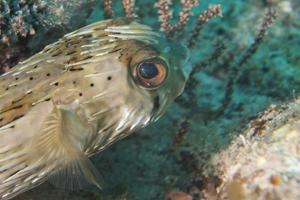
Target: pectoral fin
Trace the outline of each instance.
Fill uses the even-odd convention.
[[[99,188],[100,189],[102,189],[101,185],[103,185],[102,182],[103,182],[101,177],[97,170],[92,163],[88,158],[88,157],[82,154],[81,155],[79,154],[76,159],[74,159],[70,162],[65,164],[64,167],[60,168],[58,171],[51,175],[49,179],[50,183],[57,187],[62,189],[73,190],[81,189],[85,188],[85,186],[89,184],[93,184]]]
[[[39,162],[45,166],[44,171],[51,174],[51,182],[60,188],[73,189],[82,188],[85,179],[89,183],[95,184],[99,188],[101,188],[100,177],[96,169],[88,158],[84,153],[84,149],[83,144],[85,137],[91,129],[88,124],[82,121],[74,111],[74,108],[62,107],[54,106],[53,110],[45,122],[41,133],[33,143],[34,155],[33,159],[37,162]]]

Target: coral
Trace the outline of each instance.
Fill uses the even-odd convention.
[[[159,20],[161,24],[161,31],[167,32],[171,29],[170,24],[170,20],[172,16],[172,11],[171,13],[170,7],[171,1],[163,0],[159,0],[155,5],[155,7],[159,9],[157,9],[159,17]]]
[[[208,9],[204,11],[201,15],[200,14],[197,21],[197,25],[194,28],[191,35],[187,45],[190,48],[192,48],[195,44],[197,41],[199,34],[200,36],[201,29],[202,29],[204,24],[206,23],[211,19],[218,16],[220,17],[222,16],[221,5],[210,5]]]
[[[53,1],[43,0],[24,0],[12,1],[0,0],[0,45],[3,47],[0,51],[0,55],[5,58],[1,62],[0,68],[4,70],[16,64],[21,59],[30,55],[28,53],[32,54],[39,50],[45,45],[61,36],[68,31],[75,29],[83,24],[90,10],[89,8],[93,6],[93,1],[91,0],[82,2],[78,0],[66,1],[57,0]],[[75,12],[79,10],[81,12]],[[43,38],[49,38],[46,40]]]
[[[213,198],[234,200],[251,199],[268,199],[272,200],[279,199],[300,199],[300,193],[299,188],[300,174],[298,168],[300,164],[300,98],[294,102],[285,105],[279,106],[272,105],[257,118],[250,123],[248,129],[236,137],[228,148],[212,158],[212,162],[208,164],[205,176],[209,177],[213,176],[217,177],[220,181],[219,185],[215,186],[213,191],[208,191],[207,188],[202,192],[207,200]]]
[[[105,17],[108,18],[113,18],[114,15],[112,5],[112,0],[104,0],[103,3],[103,8],[105,13]]]
[[[135,10],[135,0],[122,0],[122,5],[124,10],[125,16],[129,18],[133,18],[136,17]],[[103,10],[104,10],[104,14],[106,18],[113,18],[114,16],[113,5],[113,1],[111,0],[104,0],[102,4]]]
[[[170,21],[172,17],[172,12],[170,8],[171,2],[172,1],[164,0],[159,0],[155,5],[158,9],[159,20],[161,24],[161,30],[167,34],[168,36],[172,36],[175,32],[182,31],[186,25],[190,16],[192,8],[198,5],[199,2],[196,0],[182,0],[181,3],[182,8],[179,15],[179,19],[177,23],[173,25],[174,24],[170,24]]]
[[[38,24],[37,23],[38,18],[39,20],[39,15],[43,13],[43,7],[41,1],[37,1],[35,4],[31,3],[27,4],[27,1],[22,1],[14,3],[15,2],[8,2],[4,0],[0,0],[0,40],[1,38],[0,44],[2,47],[0,51],[0,54],[3,59],[1,59],[1,69],[5,71],[12,65],[16,64],[16,60],[15,62],[14,59],[22,57],[20,55],[16,57],[16,55],[20,53],[19,51],[15,52],[15,50],[22,48],[18,44],[22,39],[26,40],[26,38],[35,34],[35,28]]]
[[[36,1],[35,4],[31,3],[27,3],[26,1],[22,1],[14,3],[5,1],[6,0],[1,0],[0,5],[0,25],[1,23],[0,31],[3,43],[5,43],[6,37],[9,37],[10,42],[14,42],[19,38],[24,38],[30,35],[35,35],[35,30],[34,26],[39,25],[37,24],[39,17],[40,13],[43,13],[44,8],[41,1]]]
[[[133,0],[124,0],[122,1],[124,10],[126,15],[126,17],[131,18],[132,18],[136,17],[136,15],[134,11],[134,9],[135,1]]]

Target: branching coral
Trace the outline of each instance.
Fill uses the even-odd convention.
[[[167,37],[172,38],[178,33],[182,32],[185,29],[190,17],[192,13],[192,9],[200,4],[198,0],[181,0],[181,9],[179,13],[179,17],[178,21],[174,24],[171,23],[173,16],[173,12],[171,8],[173,2],[169,0],[157,0],[154,6],[157,10],[158,16],[158,20],[160,23],[160,30],[165,33]],[[218,5],[210,5],[207,10],[203,11],[203,13],[199,15],[197,22],[192,31],[192,35],[190,37],[187,41],[187,46],[192,47],[196,41],[204,24],[214,17],[222,16],[221,5],[217,4]],[[135,0],[123,0],[122,3],[125,12],[125,16],[129,18],[138,17],[134,12],[135,8]],[[111,18],[114,16],[113,5],[113,1],[109,0],[103,0],[103,7],[106,18]]]
[[[169,37],[173,35],[177,32],[183,30],[187,23],[191,13],[192,8],[198,5],[198,0],[181,0],[181,4],[182,8],[179,15],[179,19],[177,23],[173,25],[170,22],[172,18],[172,11],[170,7],[171,5],[171,1],[165,0],[158,0],[158,1],[155,5],[155,6],[158,10],[159,20],[161,24],[161,30],[166,33]]]
[[[269,27],[273,24],[276,18],[276,12],[273,8],[269,8],[262,20],[262,22],[257,29],[257,33],[255,37],[254,42],[240,54],[228,50],[224,42],[226,40],[217,40],[214,51],[210,55],[209,57],[200,61],[193,69],[191,73],[190,78],[187,84],[187,88],[194,88],[197,84],[197,82],[194,75],[202,70],[209,68],[207,67],[218,68],[222,68],[228,70],[228,74],[226,88],[223,101],[221,106],[217,110],[211,111],[210,115],[215,118],[223,114],[228,106],[231,102],[233,97],[234,87],[242,72],[246,68],[245,65],[251,58],[256,52],[260,45],[261,45]],[[197,36],[201,31],[203,23],[213,17],[220,15],[220,8],[217,4],[216,6],[210,6],[209,9],[199,16],[198,21],[198,25],[194,29],[192,36],[189,41],[188,45],[192,48],[195,44]],[[186,91],[187,98],[186,96],[187,101],[190,101],[190,99],[196,99],[194,91]],[[190,104],[184,101],[184,97],[178,101],[188,106],[188,105],[192,105],[194,107],[197,103]],[[193,110],[198,110],[194,108]]]
[[[236,85],[236,82],[239,78],[242,70],[244,70],[244,67],[243,67],[256,52],[258,48],[261,44],[265,36],[267,31],[272,24],[273,24],[276,19],[276,11],[271,8],[269,8],[264,17],[260,26],[258,27],[256,36],[255,37],[254,42],[246,50],[241,56],[237,58],[238,60],[234,60],[234,56],[230,58],[230,62],[229,63],[226,57],[223,62],[229,64],[229,73],[227,85],[223,103],[219,110],[218,109],[219,114],[225,111],[226,108],[230,102],[231,102],[234,88],[234,85]],[[230,54],[234,55],[233,53]]]
[[[107,18],[112,18],[114,15],[112,4],[112,0],[103,0],[103,6],[106,19]]]
[[[208,9],[204,11],[203,12],[198,18],[197,23],[197,24],[192,32],[192,34],[188,42],[188,47],[190,48],[194,46],[200,33],[202,29],[204,24],[206,23],[211,19],[215,17],[222,16],[221,5],[210,5]]]
[[[135,1],[136,0],[124,0],[122,1],[124,10],[126,15],[126,17],[131,18],[137,17],[136,16],[134,9]]]
[[[199,4],[198,0],[181,0],[181,10],[179,14],[179,19],[177,23],[175,24],[171,24],[170,22],[172,18],[171,1],[165,0],[158,0],[158,1],[155,5],[155,6],[158,10],[159,22],[160,20],[161,26],[161,30],[166,33],[168,37],[171,37],[178,32],[182,31],[186,26],[190,17],[192,9],[195,7]],[[203,25],[211,19],[215,17],[220,16],[222,15],[221,6],[219,5],[210,5],[209,8],[199,15],[197,25],[195,26],[191,36],[189,40],[188,41],[188,46],[191,47],[196,42],[197,38],[199,35]]]
[[[129,18],[133,18],[136,17],[135,10],[135,0],[122,0],[122,5],[124,10],[125,16]],[[113,5],[113,1],[111,0],[104,0],[102,4],[103,4],[103,6],[104,14],[106,18],[113,18],[114,16]]]

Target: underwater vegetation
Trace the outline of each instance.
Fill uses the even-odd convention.
[[[126,16],[133,17],[150,26],[165,33],[168,37],[188,41],[188,46],[193,47],[191,53],[192,71],[183,94],[159,122],[142,130],[93,158],[94,162],[106,181],[106,186],[102,193],[89,191],[63,192],[68,199],[169,199],[173,200],[188,199],[299,199],[299,169],[295,166],[299,165],[299,110],[297,97],[300,90],[299,48],[300,2],[289,0],[282,1],[274,0],[235,1],[209,0],[199,2],[194,0],[178,1],[148,1],[138,0],[108,1],[6,1],[2,0],[0,4],[0,28],[2,41],[0,51],[0,64],[3,71],[40,50],[45,45],[82,26],[99,20]],[[15,199],[53,199],[59,193],[50,185],[45,184]],[[220,15],[220,4],[223,17],[210,18]]]
[[[38,51],[46,45],[60,37],[71,30],[78,28],[84,25],[86,17],[89,15],[93,6],[93,1],[86,0],[88,1],[73,0],[69,1],[51,0],[19,0],[15,1],[11,0],[0,0],[0,51],[0,63],[2,72],[15,65],[20,59],[24,59],[29,56]]]

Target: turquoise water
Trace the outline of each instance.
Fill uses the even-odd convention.
[[[218,1],[202,0],[200,6],[193,9],[194,14],[180,38],[188,38],[196,22],[196,17],[210,4],[217,3],[221,4],[223,11],[223,17],[210,20],[203,29],[195,47],[191,51],[191,59],[194,68],[194,72],[188,83],[184,93],[169,110],[163,118],[156,123],[119,142],[92,159],[103,176],[106,184],[102,192],[98,192],[93,188],[75,192],[59,192],[47,183],[15,199],[119,199],[124,196],[131,200],[141,200],[164,199],[171,190],[178,190],[190,195],[197,199],[201,198],[201,189],[205,183],[203,172],[208,161],[215,154],[226,148],[232,139],[246,127],[250,120],[254,118],[267,107],[272,104],[280,104],[292,100],[299,94],[300,88],[299,48],[300,2],[290,0],[284,1],[272,0],[272,6],[277,12],[277,19],[270,28],[256,52],[249,57],[246,62],[238,64],[254,42],[256,33],[269,6],[265,1],[254,0],[226,1]],[[59,1],[26,1],[20,5],[20,1],[0,1],[0,29],[3,43],[0,47],[0,65],[3,70],[40,50],[43,46],[56,40],[64,34],[80,27],[105,18],[101,1],[81,1],[77,0]],[[157,9],[152,7],[155,1],[137,0],[136,7],[137,19],[159,30]],[[12,25],[16,21],[16,16],[24,16],[24,28],[16,31]],[[120,1],[114,1],[115,18],[124,16]],[[179,1],[174,1],[174,23],[178,17],[180,6]],[[214,53],[216,48],[221,46],[220,55]],[[10,38],[9,46],[5,42],[6,37]],[[7,6],[10,7],[10,13],[7,12]]]

